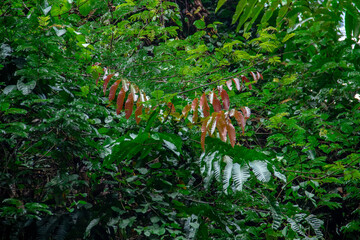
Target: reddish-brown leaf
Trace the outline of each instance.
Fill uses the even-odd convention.
[[[208,132],[209,130],[209,135],[212,136],[215,130],[217,121],[217,114],[218,114],[217,112],[213,112],[211,116],[210,121],[208,125],[209,125]]]
[[[201,107],[203,111],[204,117],[208,117],[210,114],[209,112],[210,108],[207,101],[207,97],[206,96],[204,92],[200,100],[200,107]]]
[[[224,90],[222,90],[221,93],[221,97],[223,101],[224,109],[227,110],[228,110],[230,105],[229,101],[229,97],[226,91]]]
[[[256,77],[255,73],[251,72],[250,73],[252,76],[255,82],[258,80],[257,75]]]
[[[246,83],[250,82],[248,78],[244,76],[241,76],[242,80],[243,83],[245,80]],[[252,90],[252,85],[251,84],[247,85],[249,86],[249,90]]]
[[[250,82],[248,78],[242,75],[243,76],[241,76],[243,84],[245,82]]]
[[[189,103],[188,105],[184,107],[182,111],[182,116],[183,114],[184,118],[186,118],[191,108],[191,106]]]
[[[235,111],[234,116],[236,120],[238,123],[238,124],[242,129],[243,135],[245,132],[245,121],[244,117],[242,113],[236,110]]]
[[[241,109],[244,115],[245,119],[245,120],[250,118],[251,112],[250,108],[246,107],[245,107],[241,108]]]
[[[98,77],[96,81],[96,85],[98,85],[98,82],[100,78],[101,74],[99,73],[98,72]]]
[[[220,139],[224,142],[226,142],[226,137],[227,139],[226,135],[227,135],[226,123],[223,111],[222,111],[218,113],[216,121],[217,121],[217,128],[219,132],[220,136]]]
[[[104,95],[105,95],[107,87],[108,84],[110,80],[114,75],[115,74],[111,74],[107,75],[107,76],[104,80],[103,89]]]
[[[226,125],[227,130],[230,142],[232,147],[234,147],[236,140],[235,128],[234,127],[231,122],[230,120]]]
[[[263,77],[261,73],[257,72],[257,80],[262,79],[263,81]]]
[[[197,108],[198,106],[198,98],[195,98],[192,103],[191,108],[194,112]]]
[[[232,79],[235,84],[237,90],[240,91],[241,89],[240,80],[238,78],[234,78]]]
[[[204,152],[205,150],[205,140],[207,129],[207,125],[208,119],[205,119],[203,122],[201,129],[201,146],[203,150]]]
[[[173,103],[170,102],[169,101],[167,105],[170,111],[170,113],[174,113],[175,112],[175,108]]]
[[[134,94],[130,93],[127,100],[125,104],[125,118],[128,119],[129,119],[133,111],[134,100],[133,99],[133,95]]]
[[[227,81],[226,80],[226,84],[229,90],[231,91],[232,89],[232,80],[231,79]]]
[[[109,101],[112,102],[110,101],[114,100],[117,88],[118,88],[119,84],[121,81],[122,80],[118,80],[111,86],[109,96]]]
[[[137,105],[137,107],[135,111],[135,119],[137,124],[139,124],[139,123],[141,120],[141,118],[139,117],[142,113],[143,104],[140,102],[138,102]]]
[[[192,103],[192,106],[191,107],[193,111],[193,117],[192,122],[195,123],[197,121],[198,117],[198,104],[199,106],[198,102],[199,102],[198,98],[195,98]]]
[[[118,95],[117,100],[117,108],[116,110],[117,114],[121,114],[120,113],[123,108],[124,101],[125,97],[125,93],[126,94],[123,88],[122,87]]]
[[[213,94],[213,107],[215,112],[220,112],[222,107],[221,108],[221,104],[220,102],[217,98],[215,92]]]
[[[125,92],[127,92],[128,91],[130,86],[130,82],[125,79],[122,79],[122,87],[123,87]]]

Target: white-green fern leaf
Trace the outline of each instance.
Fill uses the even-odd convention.
[[[316,235],[316,236],[320,238],[324,236],[323,235],[320,229],[321,227],[324,223],[323,221],[317,218],[313,215],[312,214],[310,215],[305,218],[306,220],[311,226],[313,228]]]
[[[274,229],[278,229],[281,225],[281,220],[282,220],[281,216],[274,208],[270,208],[273,219],[272,228]]]
[[[243,185],[247,180],[250,176],[249,169],[247,166],[242,167],[237,163],[236,162],[233,166],[232,173],[235,186],[237,191],[242,191]]]
[[[220,162],[218,161],[214,161],[213,164],[213,166],[215,178],[218,182],[221,182],[221,173]]]
[[[299,224],[294,220],[290,218],[287,219],[287,220],[290,224],[292,230],[293,230],[299,234],[305,236],[305,234],[302,229],[303,229],[302,225]]]
[[[226,165],[223,172],[223,189],[227,194],[227,189],[229,186],[232,170],[233,166],[233,162],[231,158],[230,157],[225,155],[223,158],[223,160],[226,164]]]
[[[277,171],[274,171],[274,175],[281,180],[286,183],[287,181],[286,176],[283,174]]]
[[[250,167],[252,168],[255,175],[259,180],[263,182],[267,182],[270,180],[271,174],[267,168],[267,163],[262,161],[256,160],[254,161],[249,163]]]
[[[212,178],[214,174],[212,170],[213,161],[217,153],[218,152],[213,152],[213,153],[204,157],[203,161],[205,164],[205,168],[204,172],[206,172],[206,176],[204,180],[205,186],[205,188],[207,188],[211,182]]]
[[[286,183],[287,181],[287,179],[285,175],[277,171],[276,170],[275,166],[273,166],[274,174],[275,176],[281,180]]]

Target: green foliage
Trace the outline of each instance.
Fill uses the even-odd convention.
[[[182,1],[132,0],[100,1],[87,0],[69,1],[7,1],[0,4],[0,48],[0,157],[0,202],[1,238],[9,239],[356,239],[359,234],[359,133],[360,105],[356,97],[360,85],[359,52],[359,4],[355,1],[271,1],[239,0],[236,7],[228,2],[195,1],[191,6]],[[129,88],[126,95],[132,94],[132,102],[123,95],[124,111],[116,111],[118,106],[115,96],[122,88]],[[345,40],[341,42],[338,28],[343,23],[345,28]],[[139,107],[135,98],[141,99],[144,109],[132,111]],[[221,117],[226,118],[226,123],[217,124]],[[214,92],[220,100],[214,101]]]

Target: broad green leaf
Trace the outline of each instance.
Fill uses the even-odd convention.
[[[217,4],[217,6],[215,10],[215,13],[223,6],[226,1],[227,0],[219,0]]]
[[[194,23],[195,27],[198,29],[204,29],[206,26],[205,22],[202,20],[196,20]]]
[[[78,0],[77,3],[79,10],[80,14],[86,17],[90,12],[90,11],[94,9],[94,7],[93,9],[94,1],[92,0]]]
[[[69,12],[71,8],[71,4],[66,0],[57,0],[52,6],[50,13],[51,13],[51,16],[58,16],[63,14]]]
[[[247,5],[247,0],[239,0],[238,4],[237,4],[235,12],[232,19],[232,24],[233,24],[237,21],[246,5]]]

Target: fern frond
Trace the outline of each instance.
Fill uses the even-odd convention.
[[[299,234],[303,236],[305,236],[305,233],[304,233],[302,225],[298,223],[294,220],[290,218],[287,219],[287,220],[290,224],[292,230],[293,230]]]
[[[223,160],[226,164],[226,165],[223,172],[223,189],[226,194],[227,194],[227,189],[229,186],[229,184],[231,176],[233,165],[233,161],[230,157],[225,155],[223,158]]]
[[[212,154],[205,156],[204,160],[203,160],[205,163],[206,172],[206,176],[204,180],[205,186],[205,188],[207,188],[211,182],[212,178],[214,174],[214,172],[212,170],[213,161],[216,156],[217,152],[213,152]]]
[[[233,178],[235,186],[237,191],[242,191],[243,184],[245,183],[250,176],[249,169],[247,166],[241,167],[240,166],[237,162],[233,165],[232,172]]]
[[[219,161],[214,161],[213,163],[214,173],[215,177],[218,182],[221,182],[221,170]]]
[[[324,223],[323,221],[317,218],[313,215],[312,214],[308,216],[305,219],[310,225],[314,230],[315,233],[318,238],[324,237],[323,236],[323,235],[320,229],[321,227]]]
[[[256,160],[254,161],[249,163],[250,167],[252,168],[254,173],[259,180],[263,182],[267,182],[270,180],[271,174],[267,168],[267,163],[262,161]]]

